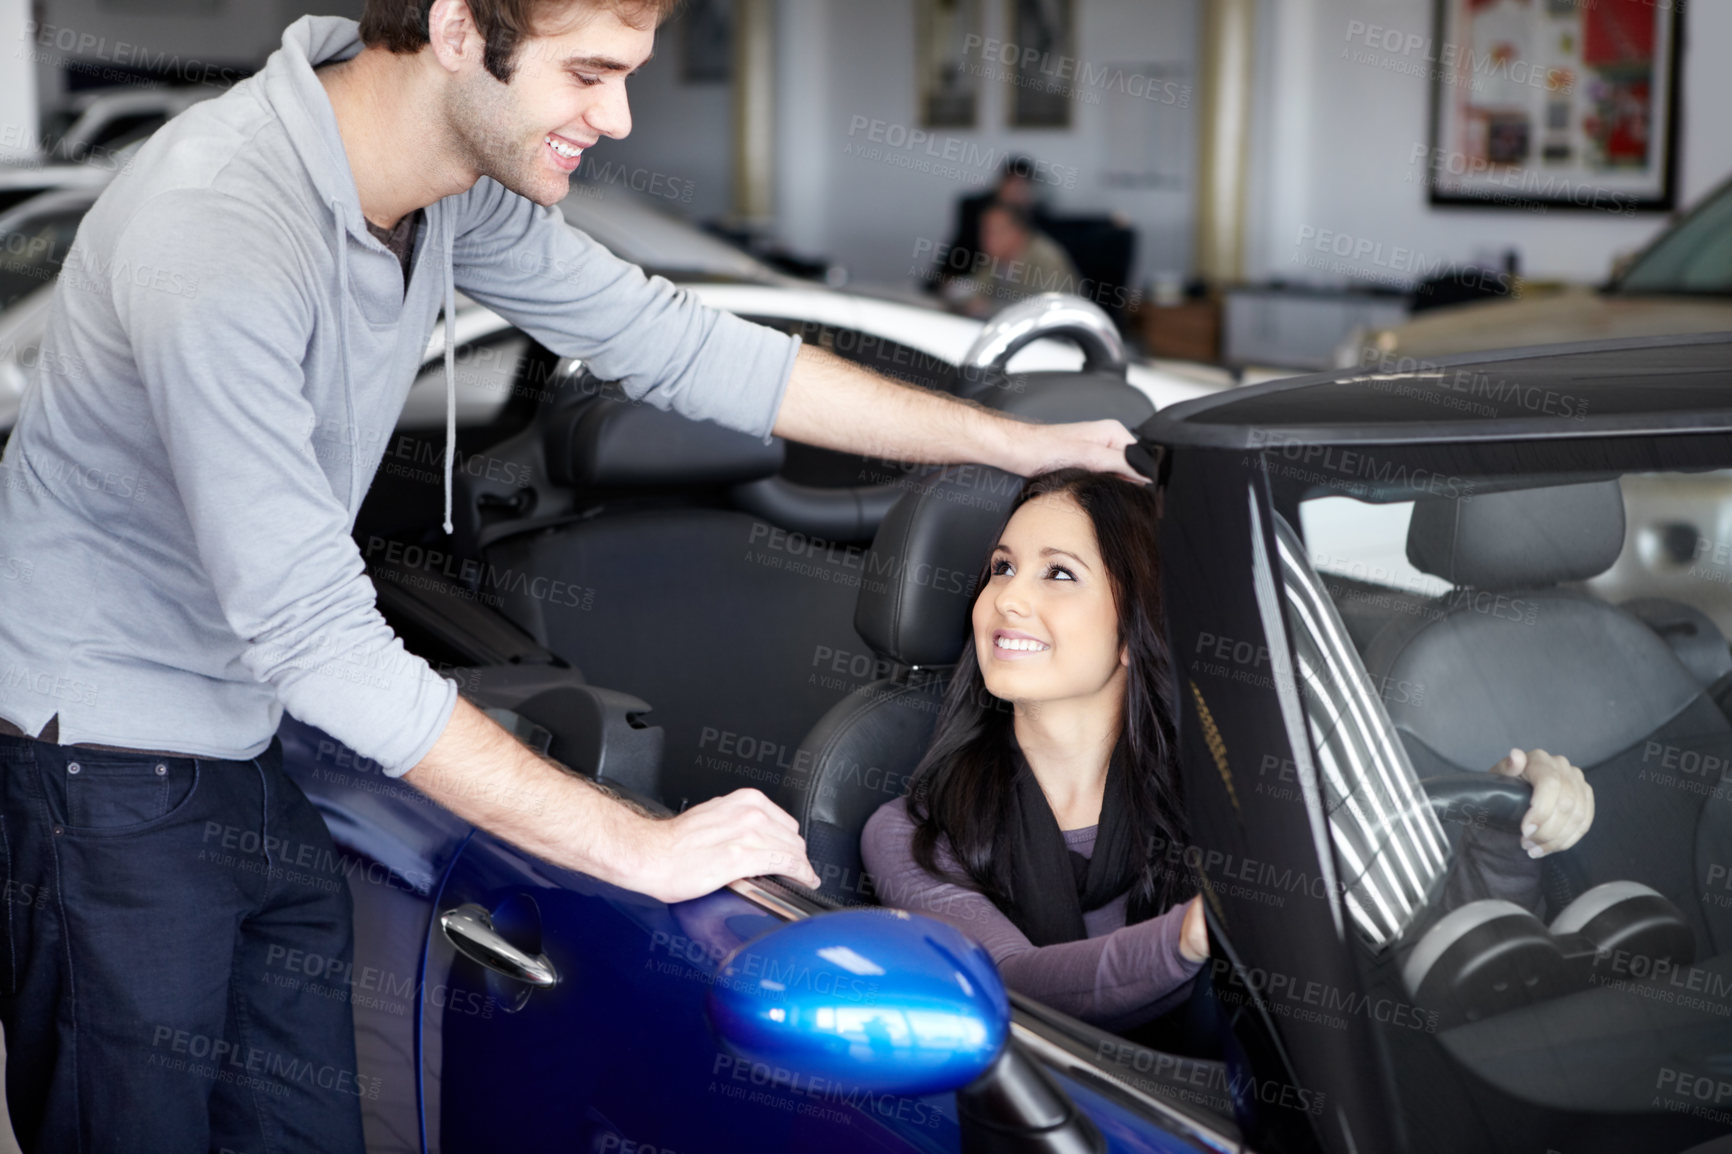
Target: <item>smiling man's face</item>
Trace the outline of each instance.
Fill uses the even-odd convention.
[[[606,6],[578,4],[568,18],[547,22],[519,44],[509,84],[498,81],[484,66],[482,44],[471,26],[448,91],[446,113],[452,136],[466,163],[479,176],[489,176],[511,190],[541,205],[553,205],[568,195],[570,174],[578,168],[582,152],[603,137],[622,139],[632,127],[625,86],[627,78],[653,54],[654,29],[634,27]]]

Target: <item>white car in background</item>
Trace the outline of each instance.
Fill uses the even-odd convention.
[[[961,365],[982,333],[984,323],[921,305],[842,292],[782,274],[743,252],[616,189],[601,195],[581,186],[561,206],[567,220],[623,258],[677,283],[711,306],[799,332],[807,339],[847,347],[864,339],[891,342],[950,366]],[[107,180],[80,176],[0,213],[0,435],[10,429],[33,371],[52,299],[52,279],[82,219]],[[457,398],[459,426],[486,425],[500,415],[511,395],[512,369],[533,344],[531,338],[495,312],[459,297]],[[1126,378],[1160,407],[1232,386],[1234,379],[1224,371],[1188,362],[1129,362]],[[408,395],[399,426],[416,429],[443,428],[445,417],[443,366],[445,332],[442,324],[434,330],[419,377]],[[1018,351],[1009,366],[1018,372],[1075,370],[1083,365],[1083,352],[1063,341],[1039,340]]]
[[[114,170],[98,166],[66,163],[0,166],[0,214],[4,214],[45,192],[72,189],[93,189],[99,191],[113,178]]]
[[[567,221],[622,258],[675,282],[712,307],[801,333],[806,339],[847,345],[867,337],[890,342],[952,366],[961,366],[986,327],[982,321],[947,313],[929,305],[841,291],[781,273],[750,255],[629,194],[610,188],[599,198],[593,189],[578,185],[561,206]],[[531,339],[492,311],[460,299],[457,333],[460,368],[458,376],[459,425],[487,423],[503,408],[510,385],[505,372],[528,347]],[[1161,407],[1235,385],[1233,375],[1214,367],[1177,361],[1130,361],[1126,379]],[[445,419],[442,367],[444,336],[442,325],[433,335],[421,375],[411,391],[400,424],[414,428],[442,427]],[[1008,365],[1016,372],[1073,371],[1083,366],[1084,352],[1062,340],[1039,340],[1018,351]]]
[[[195,104],[223,94],[225,85],[202,85],[179,87],[148,85],[90,92],[75,98],[60,118],[67,126],[61,131],[49,131],[42,161],[49,163],[83,163],[115,170],[123,166],[125,150],[142,142],[176,115]]]
[[[111,173],[99,182],[77,176],[64,185],[37,192],[9,209],[0,209],[0,437],[9,431],[15,420],[23,394],[36,369],[53,294],[54,283],[84,215],[94,203]],[[5,189],[4,177],[0,177],[0,191]]]

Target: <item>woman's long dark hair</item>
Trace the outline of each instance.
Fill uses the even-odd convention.
[[[1154,490],[1111,475],[1071,468],[1052,471],[1029,480],[1011,512],[1039,496],[1070,496],[1090,518],[1117,609],[1119,640],[1130,652],[1119,742],[1126,754],[1127,786],[1136,845],[1144,848],[1128,900],[1127,923],[1143,920],[1192,895],[1182,871],[1163,869],[1162,858],[1168,848],[1184,846],[1184,809],[1174,762],[1175,740],[1170,691],[1171,663],[1162,625]],[[946,837],[969,882],[1003,909],[1011,906],[1008,864],[1000,850],[1008,838],[1011,807],[1013,710],[986,689],[972,635],[961,655],[945,695],[933,743],[912,777],[908,806],[916,826],[912,846],[915,860],[930,873],[943,876],[935,856],[940,837]],[[977,596],[987,595],[991,556],[981,569]]]

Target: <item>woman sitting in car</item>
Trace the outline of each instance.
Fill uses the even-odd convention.
[[[973,644],[965,648],[946,694],[933,744],[914,775],[908,796],[882,805],[865,826],[861,853],[883,904],[936,916],[960,927],[988,949],[1008,986],[1082,1019],[1123,1031],[1150,1020],[1182,1002],[1210,949],[1199,897],[1175,850],[1187,844],[1168,687],[1170,663],[1161,628],[1154,491],[1109,475],[1064,469],[1029,481],[993,550],[972,612]],[[1580,770],[1552,754],[1514,751],[1493,771],[1529,780],[1535,791],[1519,843],[1530,858],[1565,849],[1580,839],[1592,818],[1592,794]],[[1521,861],[1481,861],[1479,869],[1495,885],[1538,873],[1507,834],[1488,856]]]

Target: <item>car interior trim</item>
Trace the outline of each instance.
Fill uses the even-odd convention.
[[[776,893],[757,879],[746,878],[731,882],[727,888],[749,901],[790,922],[802,920],[825,911],[803,909],[793,901]]]

